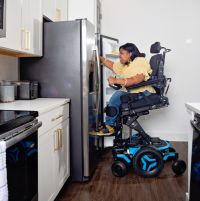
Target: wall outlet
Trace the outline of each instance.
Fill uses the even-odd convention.
[[[141,120],[145,120],[146,119],[146,115],[144,115],[140,117]]]

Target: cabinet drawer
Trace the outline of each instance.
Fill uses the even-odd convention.
[[[57,125],[62,122],[66,119],[69,118],[69,104],[66,104],[62,106],[53,110],[42,115],[37,118],[39,119],[37,120],[42,121],[42,127],[39,128],[38,133],[38,137],[42,135]]]

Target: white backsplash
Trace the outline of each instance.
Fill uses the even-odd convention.
[[[0,56],[0,82],[2,85],[2,80],[7,80],[18,81],[19,77],[19,73],[18,62],[19,62],[18,58],[9,56],[1,55]]]

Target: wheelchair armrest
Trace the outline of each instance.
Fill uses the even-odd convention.
[[[127,90],[139,87],[142,87],[143,86],[156,84],[163,81],[164,79],[165,78],[160,78],[158,79],[154,79],[142,82],[138,84],[133,85],[125,88],[127,89]]]
[[[118,90],[122,88],[122,86],[118,84],[113,84],[115,85],[109,85],[110,87],[116,90]]]

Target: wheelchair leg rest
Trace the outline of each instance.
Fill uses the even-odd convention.
[[[163,153],[163,160],[165,161],[169,160],[169,158],[173,160],[177,160],[179,158],[179,154],[176,152],[169,152],[167,153]]]

